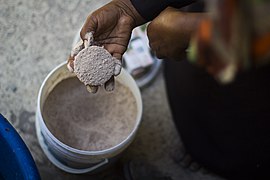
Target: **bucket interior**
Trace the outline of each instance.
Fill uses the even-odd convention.
[[[53,134],[47,126],[47,125],[46,121],[49,119],[44,118],[43,110],[44,106],[44,104],[49,95],[58,84],[62,81],[66,80],[70,78],[74,78],[75,76],[74,74],[69,72],[66,67],[65,64],[63,64],[50,73],[44,82],[41,89],[39,97],[39,111],[41,115],[41,123],[44,125],[41,131],[46,131],[48,135],[52,139],[54,140],[64,147],[68,147],[69,151],[73,149],[77,151],[105,151],[113,149],[121,149],[121,147],[127,146],[132,140],[140,123],[141,119],[142,111],[142,107],[141,96],[138,88],[135,82],[130,76],[127,72],[122,71],[120,75],[116,78],[116,81],[120,83],[129,88],[136,102],[136,108],[137,114],[136,112],[135,122],[132,129],[128,135],[120,142],[113,146],[109,148],[100,150],[91,150],[79,149],[75,147],[68,145],[61,141],[58,137]]]

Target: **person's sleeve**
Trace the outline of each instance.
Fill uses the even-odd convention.
[[[170,6],[174,7],[179,8],[183,7],[192,3],[197,0],[131,0],[131,2],[140,15],[146,20],[149,21],[153,20],[157,15],[167,7]]]

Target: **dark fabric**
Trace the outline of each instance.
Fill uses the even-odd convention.
[[[168,96],[174,120],[186,148],[193,158],[204,166],[215,172],[232,179],[269,179],[270,161],[270,66],[253,69],[248,72],[240,73],[233,83],[226,85],[220,85],[202,69],[190,64],[186,61],[176,62],[166,60],[164,70]]]
[[[132,3],[135,8],[139,13],[145,20],[150,21],[154,19],[159,13],[167,7],[170,6],[178,8],[183,7],[190,4],[196,0],[131,0]]]

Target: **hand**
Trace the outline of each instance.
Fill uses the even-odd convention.
[[[121,61],[123,55],[127,48],[128,44],[131,34],[133,28],[144,23],[144,19],[140,16],[129,0],[114,0],[89,15],[80,33],[81,38],[84,42],[88,40],[87,34],[89,34],[89,32],[93,32],[94,36],[94,44],[97,45],[102,46],[110,52],[113,56]],[[78,53],[84,46],[81,42],[77,47],[75,51],[72,52],[68,60],[68,65],[69,69],[74,70],[74,58]],[[111,91],[114,87],[114,76],[109,81],[105,83],[105,89]],[[89,86],[88,89],[92,92],[97,92],[98,87]],[[120,73],[120,68],[119,70],[117,75]]]
[[[149,40],[149,45],[155,53],[158,58],[165,58],[178,59],[184,57],[186,53],[186,50],[188,46],[191,35],[195,32],[201,20],[206,16],[202,13],[190,13],[182,12],[174,8],[168,7],[163,11],[149,24],[147,29],[147,33]]]

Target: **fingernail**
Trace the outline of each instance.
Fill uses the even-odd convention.
[[[70,72],[74,72],[73,68],[70,66],[70,62],[69,64],[68,62],[67,67]]]
[[[98,86],[92,86],[88,85],[86,86],[88,91],[89,92],[95,94],[98,90]]]
[[[115,76],[119,75],[121,71],[122,66],[118,64],[115,65],[114,74]]]

